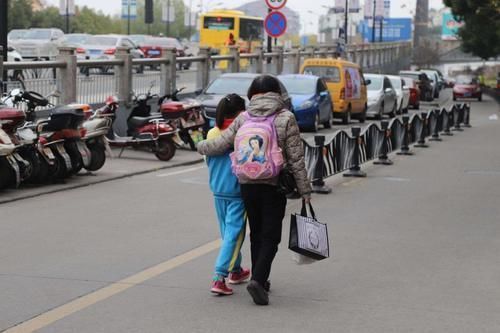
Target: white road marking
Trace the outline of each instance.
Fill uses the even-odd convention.
[[[194,167],[177,171],[157,175],[157,177],[167,177],[182,174],[198,170],[205,168],[205,166],[197,166],[199,167]]]

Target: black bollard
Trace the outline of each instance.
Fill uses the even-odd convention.
[[[463,127],[468,128],[470,128],[471,127],[470,122],[470,104],[464,104],[464,114]]]
[[[323,179],[324,167],[324,150],[325,136],[315,136],[314,138],[316,146],[318,146],[320,152],[318,155],[318,159],[315,167],[314,174],[314,179],[312,183],[312,188],[313,192],[323,194],[327,194],[331,193],[332,189],[326,185]]]
[[[373,163],[377,165],[392,165],[393,161],[390,160],[387,155],[388,151],[388,140],[390,136],[390,129],[388,129],[389,122],[384,120],[385,121],[381,121],[381,127],[384,133],[384,135],[382,145],[379,153],[378,160],[374,161]]]
[[[423,148],[427,148],[429,147],[426,143],[425,139],[427,134],[427,114],[426,112],[422,112],[420,115],[422,119],[423,125],[419,134],[419,138],[417,142],[418,143],[413,146],[415,147]]]
[[[359,149],[360,141],[360,135],[361,129],[358,127],[353,127],[351,128],[352,136],[353,136],[355,140],[355,144],[354,149],[352,156],[352,165],[348,171],[343,174],[344,177],[366,177],[366,173],[360,170],[359,160],[360,148]]]
[[[437,109],[431,111],[431,115],[428,118],[429,122],[431,118],[432,115],[434,117],[435,121],[431,131],[432,131],[431,138],[430,137],[429,141],[441,141],[443,140],[439,137],[439,128],[438,124],[439,120],[439,110]]]
[[[413,152],[410,151],[409,144],[409,138],[408,134],[409,128],[409,116],[404,116],[402,117],[403,123],[403,138],[400,152],[397,152],[397,155],[405,155],[410,156],[408,155],[413,155]]]
[[[451,112],[445,111],[447,110],[443,108],[443,119],[444,125],[443,123],[444,129],[442,135],[449,136],[453,136],[453,133],[451,133],[450,128],[451,120],[452,122],[451,118],[453,115],[453,111]]]
[[[453,118],[454,126],[452,130],[455,131],[463,131],[463,130],[460,125],[461,119],[461,112],[462,108],[457,106],[456,103],[453,107],[452,111],[453,113]]]

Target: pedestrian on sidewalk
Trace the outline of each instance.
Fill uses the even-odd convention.
[[[223,155],[207,157],[210,179],[210,188],[214,195],[216,211],[222,240],[222,244],[215,265],[215,271],[210,292],[220,295],[233,295],[233,290],[226,285],[226,277],[230,284],[239,284],[245,282],[250,276],[250,270],[241,267],[242,256],[240,251],[245,237],[246,222],[245,209],[238,180],[231,170],[230,150],[228,149]],[[245,109],[245,100],[236,94],[230,94],[223,98],[219,103],[216,110],[216,126],[207,133],[207,139],[217,138],[234,120],[239,113]]]
[[[254,79],[248,91],[248,96],[250,103],[246,114],[240,114],[229,127],[216,138],[200,142],[197,149],[201,154],[212,156],[223,154],[229,149],[233,148],[236,135],[245,122],[249,120],[248,115],[252,117],[274,117],[273,123],[277,137],[278,145],[282,152],[285,167],[292,171],[300,194],[306,201],[310,202],[311,187],[307,175],[304,159],[304,151],[298,126],[293,113],[286,109],[278,79],[270,75],[262,75]],[[272,263],[278,249],[278,245],[281,241],[282,225],[286,207],[286,196],[280,192],[277,185],[279,177],[273,177],[268,179],[249,181],[239,179],[241,186],[241,193],[249,219],[252,263],[252,278],[246,288],[257,305],[267,305],[269,301],[268,293],[270,285],[269,280]]]

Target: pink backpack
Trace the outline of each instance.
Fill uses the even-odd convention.
[[[276,114],[266,117],[255,117],[244,111],[245,121],[236,134],[234,144],[234,152],[230,155],[232,163],[232,171],[240,181],[246,181],[263,180],[273,178],[279,175],[284,163],[282,152],[277,143],[277,134],[274,122]]]

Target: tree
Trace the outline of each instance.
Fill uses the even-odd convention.
[[[32,24],[32,20],[33,12],[31,5],[31,1],[27,0],[13,0],[8,2],[8,18],[9,16],[8,23],[8,30],[17,29],[25,29],[30,28]]]
[[[473,1],[467,0],[444,0],[445,5],[451,8],[453,15],[459,20],[465,23],[459,30],[458,34],[462,41],[462,48],[465,52],[469,52],[484,59],[488,59],[500,55],[500,1],[496,0],[477,0]]]

